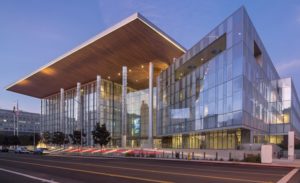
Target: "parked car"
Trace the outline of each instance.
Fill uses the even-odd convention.
[[[36,149],[35,149],[33,153],[35,154],[46,155],[44,154],[48,154],[51,152],[46,148],[38,148]]]
[[[15,149],[15,153],[25,154],[29,154],[29,152],[27,148],[25,147],[18,147]]]
[[[9,152],[9,149],[6,147],[2,147],[1,150],[1,152]]]

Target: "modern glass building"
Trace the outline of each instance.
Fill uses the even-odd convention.
[[[269,142],[277,144],[287,144],[287,133],[295,130],[296,140],[300,138],[300,116],[299,101],[291,78],[281,78],[275,68],[245,9],[243,6],[226,19],[190,49],[186,50],[179,44],[150,22],[139,14],[135,14],[103,32],[19,81],[9,86],[8,90],[39,98],[41,99],[42,132],[48,131],[52,132],[59,131],[69,134],[76,130],[83,130],[86,134],[86,145],[93,145],[91,132],[97,122],[105,123],[112,135],[111,146],[136,147],[185,148],[208,149],[238,149],[244,144],[262,143]]]
[[[39,133],[40,131],[40,114],[28,112],[21,111],[14,113],[12,110],[0,109],[0,134],[3,135],[18,135],[16,134],[23,135],[31,135],[35,133]]]

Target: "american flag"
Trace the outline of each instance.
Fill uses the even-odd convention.
[[[18,116],[19,116],[19,114],[20,110],[19,112],[18,101],[17,104],[17,108],[15,105],[13,108],[13,113]]]

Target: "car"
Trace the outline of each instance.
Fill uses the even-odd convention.
[[[29,154],[29,152],[27,148],[25,147],[18,147],[15,149],[15,153],[24,154]]]
[[[1,152],[9,152],[9,149],[6,147],[2,147]]]
[[[33,153],[36,154],[43,155],[48,154],[51,152],[46,148],[39,148],[35,149]]]

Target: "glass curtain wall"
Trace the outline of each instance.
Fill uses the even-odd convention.
[[[158,81],[159,85],[158,90],[158,108],[157,133],[162,136],[178,133],[194,132],[233,126],[242,126],[242,117],[243,79],[242,75],[243,63],[243,50],[242,35],[237,34],[242,32],[242,10],[227,19],[192,48],[184,55],[176,60],[169,68],[160,75]],[[215,53],[207,60],[201,56],[201,52],[205,52],[205,49],[209,50],[210,46],[218,46],[216,41],[225,35],[226,37],[224,42],[226,49]],[[199,145],[209,148],[218,147],[217,140],[215,145],[210,139],[222,137],[217,132],[216,135],[208,133],[205,137],[205,142],[202,138],[203,143],[199,143]],[[180,70],[184,64],[188,64],[188,62],[196,63],[187,68],[191,70],[178,78],[175,74],[177,70]],[[179,141],[177,136],[171,140]],[[172,142],[173,146],[178,143]],[[190,140],[185,140],[182,142],[187,142]],[[195,145],[190,146],[195,148]],[[226,144],[229,144],[226,140]]]
[[[130,89],[129,88],[127,95],[127,131],[128,129],[127,134],[128,134],[127,139],[128,140],[127,144],[131,147],[138,147],[144,143],[148,142],[147,141],[149,130],[148,132],[149,126],[149,89],[146,89],[137,91]],[[153,88],[153,129],[156,129],[156,88]],[[153,133],[153,136],[155,136],[155,133]]]
[[[241,135],[243,143],[252,143],[254,138],[261,142],[270,134],[270,124],[287,123],[289,119],[287,109],[290,104],[290,100],[283,100],[276,84],[280,78],[255,29],[244,8],[241,8],[214,29],[181,57],[176,59],[174,63],[165,71],[159,75],[158,82],[158,108],[157,133],[161,136],[171,136],[175,134],[179,134],[194,133],[198,131],[202,132],[227,128],[238,128],[251,129],[250,132],[244,132],[248,135]],[[220,136],[213,133],[206,137],[206,147],[218,147],[218,143],[212,142],[207,139],[216,138]],[[289,127],[285,125],[285,129],[279,129],[286,134]],[[232,138],[227,136],[227,144]],[[161,142],[166,145],[167,140]],[[226,45],[223,50],[222,44]],[[226,39],[222,38],[226,35]],[[278,128],[276,132],[278,135]]]
[[[96,81],[82,85],[80,91],[81,98],[79,101],[76,95],[76,88],[70,89],[64,92],[64,108],[63,113],[64,116],[63,121],[60,121],[60,93],[47,97],[41,100],[42,111],[42,132],[48,131],[52,133],[57,131],[61,131],[66,134],[72,134],[74,130],[79,130],[82,128],[86,136],[85,141],[85,145],[93,145],[92,135],[96,122],[105,123],[112,136],[112,141],[110,145],[116,146],[120,146],[121,120],[121,85],[102,79],[101,83],[100,100],[100,113],[98,118],[96,116]],[[99,119],[99,121],[95,120]],[[65,128],[63,128],[65,124]],[[65,129],[65,131],[61,130]]]

